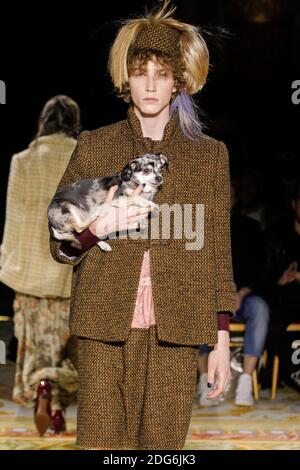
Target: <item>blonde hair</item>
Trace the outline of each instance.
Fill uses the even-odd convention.
[[[182,22],[173,18],[172,15],[175,11],[177,7],[172,7],[167,11],[170,0],[164,0],[164,4],[160,10],[147,12],[143,15],[121,21],[122,26],[119,30],[112,46],[110,50],[108,62],[108,70],[115,88],[117,92],[121,93],[128,85],[128,54],[129,48],[134,42],[139,32],[148,24],[156,24],[165,25],[173,28],[180,33],[179,43],[181,54],[181,61],[183,65],[183,75],[181,80],[183,88],[187,94],[192,95],[200,91],[206,82],[209,68],[209,52],[205,41],[200,32],[198,27]]]

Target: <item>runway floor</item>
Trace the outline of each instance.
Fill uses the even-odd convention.
[[[200,407],[195,395],[190,426],[184,449],[189,450],[286,450],[300,450],[300,394],[288,387],[279,390],[275,401],[270,401],[270,389],[262,390],[260,399],[252,408],[236,407],[233,400],[224,401],[220,406],[206,408]],[[33,410],[19,406],[11,401],[11,390],[14,372],[14,364],[10,363],[0,368],[0,450],[76,450],[75,444],[76,434],[76,406],[70,407],[67,412],[67,432],[59,437],[50,432],[41,438],[36,431],[33,421]]]

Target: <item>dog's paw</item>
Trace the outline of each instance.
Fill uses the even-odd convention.
[[[157,207],[157,204],[156,204],[152,201],[145,198],[139,195],[135,195],[137,196],[128,196],[128,204],[133,205],[135,205],[139,207],[153,207],[153,208]]]
[[[112,250],[111,246],[107,243],[103,241],[99,241],[97,244],[101,249],[103,251],[107,252],[112,251]]]
[[[133,205],[139,207],[152,207],[156,213],[159,209],[159,205],[150,200],[148,200],[145,198],[138,195],[134,196],[121,196],[117,199],[112,201],[111,204],[116,207],[124,207],[128,206],[128,207]]]
[[[126,196],[120,196],[120,197],[111,201],[111,205],[115,206],[116,207],[124,207],[128,205],[128,197]]]

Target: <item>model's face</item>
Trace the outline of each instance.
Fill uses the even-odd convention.
[[[174,80],[172,71],[167,69],[156,61],[156,60],[153,56],[153,59],[148,61],[146,66],[142,70],[137,66],[135,70],[134,69],[129,77],[129,82],[131,95],[134,105],[142,115],[157,115],[170,104],[172,93],[176,91],[176,87],[174,85]]]

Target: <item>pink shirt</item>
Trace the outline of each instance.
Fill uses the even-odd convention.
[[[149,328],[150,325],[156,324],[154,312],[154,306],[152,294],[152,288],[150,272],[150,250],[145,251],[141,268],[140,277],[136,301],[131,328]]]

